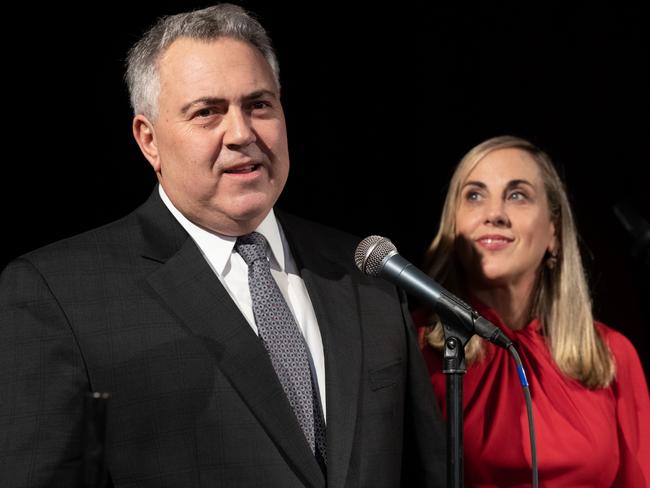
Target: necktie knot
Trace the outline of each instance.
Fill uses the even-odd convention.
[[[268,244],[265,237],[261,234],[257,232],[252,232],[252,233],[241,236],[236,240],[235,248],[249,267],[254,262],[260,260],[267,260],[267,250]]]

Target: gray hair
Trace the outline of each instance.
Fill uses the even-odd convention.
[[[188,38],[209,41],[223,37],[227,37],[248,42],[261,52],[271,67],[277,85],[279,89],[279,65],[269,37],[261,24],[242,8],[235,5],[224,3],[203,9],[160,18],[129,51],[127,58],[126,82],[129,90],[131,105],[135,114],[143,114],[154,121],[158,114],[158,99],[160,88],[158,62],[161,56],[172,43],[180,38]]]

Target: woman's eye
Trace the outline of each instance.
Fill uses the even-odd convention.
[[[510,194],[509,197],[512,200],[520,201],[521,200],[525,200],[528,198],[526,194],[520,191],[515,191]]]

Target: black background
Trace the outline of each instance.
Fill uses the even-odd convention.
[[[376,3],[318,2],[307,4],[250,1],[239,3],[256,13],[271,35],[279,57],[292,163],[290,179],[279,205],[290,212],[364,236],[375,233],[392,238],[403,256],[417,264],[436,231],[441,205],[452,168],[467,150],[486,138],[507,133],[528,138],[546,150],[557,163],[567,183],[577,219],[597,317],[625,333],[635,343],[648,373],[650,364],[648,339],[650,324],[648,270],[631,252],[634,244],[611,210],[614,205],[626,201],[646,222],[650,220],[650,187],[647,176],[649,95],[648,16],[637,6],[576,2],[556,8],[548,3],[521,5],[483,2],[478,6],[426,6],[404,1],[383,8]],[[2,15],[21,34],[4,37],[4,152],[2,204],[5,226],[1,265],[24,252],[121,217],[147,198],[156,179],[132,138],[128,100],[122,77],[126,50],[158,16],[201,7],[207,3],[162,1],[101,4],[82,8],[60,5],[38,8],[14,3]]]

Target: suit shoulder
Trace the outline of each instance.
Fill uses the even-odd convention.
[[[110,255],[114,257],[127,253],[129,248],[125,244],[132,240],[133,233],[137,231],[137,225],[135,211],[115,221],[51,243],[22,255],[17,259],[29,262],[38,269],[47,269],[53,266],[57,267],[65,263],[78,262],[84,262],[84,260],[98,260],[103,255]]]
[[[361,240],[360,237],[336,228],[309,220],[281,211],[275,211],[283,229],[293,235],[298,234],[303,241],[311,241],[315,246],[319,246],[326,242],[329,249],[336,249],[344,252],[353,251]]]

